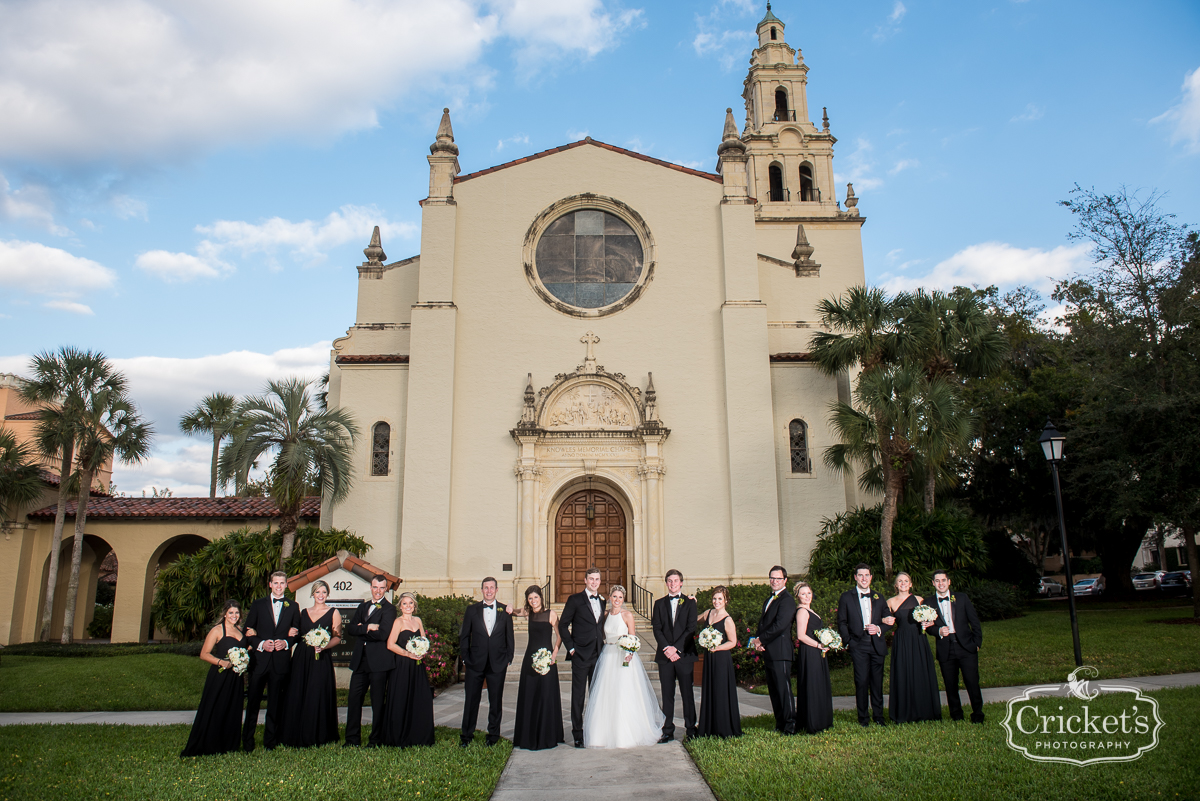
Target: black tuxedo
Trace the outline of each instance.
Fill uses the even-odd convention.
[[[473,604],[466,609],[460,631],[460,655],[465,665],[465,703],[460,736],[462,742],[467,743],[473,739],[485,678],[488,687],[489,707],[487,742],[492,745],[499,740],[502,711],[502,700],[506,671],[514,657],[515,644],[512,618],[498,601],[494,601],[496,618],[490,635],[485,624],[483,602]]]
[[[282,727],[282,704],[291,670],[291,649],[296,639],[288,631],[300,625],[300,611],[296,601],[285,598],[276,623],[271,595],[252,602],[246,618],[246,629],[253,629],[255,634],[246,638],[251,652],[251,665],[243,732],[243,749],[248,752],[254,749],[254,734],[265,689],[267,701],[263,740],[264,747],[272,750],[278,743],[278,735]],[[287,648],[280,651],[267,652],[258,650],[259,644],[271,640],[286,640]]]
[[[791,689],[791,674],[794,651],[792,631],[797,608],[795,601],[785,588],[772,598],[770,595],[764,604],[755,636],[764,649],[766,665],[766,681],[778,731],[787,734],[795,733],[794,701]]]
[[[673,623],[671,615],[671,597],[666,596],[655,601],[652,613],[652,627],[657,645],[655,660],[658,664],[662,697],[662,709],[665,719],[662,731],[664,736],[673,737],[675,729],[674,720],[675,688],[678,683],[682,698],[686,735],[691,737],[696,735],[696,714],[693,687],[693,670],[697,657],[694,637],[697,626],[697,609],[695,601],[680,594]],[[664,649],[669,646],[676,647],[680,657],[673,663],[664,653]]]
[[[936,638],[936,652],[942,673],[952,720],[962,720],[964,716],[959,691],[959,677],[960,671],[972,706],[971,722],[982,723],[984,719],[982,694],[979,687],[978,652],[983,640],[981,623],[966,593],[950,591],[951,616],[955,632],[942,638],[938,633],[943,626],[948,626],[937,593],[926,599],[926,604],[938,609],[938,619],[925,632]]]
[[[361,722],[363,701],[368,688],[371,694],[372,724],[370,743],[375,746],[382,743],[384,697],[388,673],[395,667],[395,656],[387,647],[387,641],[396,617],[395,607],[390,601],[383,599],[377,604],[370,600],[365,601],[356,608],[346,629],[347,634],[355,638],[350,665],[352,672],[349,688],[345,743],[351,745],[361,744]],[[368,631],[368,625],[377,624],[379,629]]]
[[[870,635],[866,633],[860,603],[860,589],[856,586],[841,595],[837,613],[837,627],[852,660],[856,695],[856,704],[859,723],[864,726],[868,725],[872,713],[875,721],[881,725],[885,723],[882,684],[887,645],[883,635],[889,627],[884,625],[882,618],[891,615],[886,599],[872,590],[868,590],[871,612],[869,621],[880,628],[880,635]]]
[[[567,652],[567,660],[571,661],[572,685],[571,717],[574,740],[578,743],[583,741],[583,713],[585,694],[591,682],[596,662],[604,642],[603,625],[606,602],[603,596],[599,596],[600,620],[596,619],[585,591],[569,596],[559,620],[559,633]]]

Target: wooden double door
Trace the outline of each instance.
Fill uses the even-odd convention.
[[[625,584],[626,570],[626,519],[623,509],[611,495],[597,490],[587,490],[573,494],[564,501],[555,518],[555,550],[556,556],[555,597],[557,602],[564,602],[570,595],[583,590],[586,570],[593,565],[601,571],[600,592],[605,595],[612,584]],[[593,507],[592,519],[588,519],[588,504]]]

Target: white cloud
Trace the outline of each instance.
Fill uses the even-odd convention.
[[[53,300],[43,304],[44,307],[68,312],[81,315],[94,315],[93,310],[88,306],[84,304],[72,301],[64,300]]]
[[[131,197],[127,195],[117,194],[112,197],[111,202],[118,217],[123,220],[134,218],[140,219],[144,221],[148,220],[148,207],[145,202]]]
[[[957,286],[988,286],[994,284],[1004,288],[1027,285],[1044,292],[1051,291],[1056,281],[1088,268],[1091,245],[1083,243],[1072,246],[1060,246],[1048,251],[1037,248],[1022,249],[1002,242],[988,242],[967,247],[934,266],[928,273],[919,276],[909,275],[902,276],[889,272],[881,276],[880,284],[889,291],[894,292],[922,287],[947,290]]]
[[[888,21],[894,23],[898,22],[903,19],[907,10],[903,3],[898,0],[895,1],[892,12],[888,17]]]
[[[522,144],[527,145],[531,142],[529,136],[521,134],[504,139],[499,139],[494,152],[500,152],[508,146]]]
[[[757,11],[757,4],[744,0],[722,0],[720,5],[713,6],[707,15],[696,14],[695,19],[697,33],[691,43],[697,56],[716,58],[724,71],[728,72],[743,61],[757,44],[757,37],[752,25],[748,26],[742,18]],[[726,11],[726,6],[734,6],[732,14]]]
[[[855,183],[856,194],[878,188],[883,185],[883,180],[872,176],[874,165],[872,157],[873,147],[868,140],[859,137],[856,141],[856,149],[843,158],[840,166],[847,171],[835,173],[835,183],[839,185],[849,182]]]
[[[919,166],[919,161],[915,159],[900,159],[891,169],[887,170],[889,175],[895,175],[905,170]]]
[[[174,253],[163,250],[154,250],[140,254],[135,261],[135,267],[167,281],[188,281],[198,278],[214,278],[232,269],[230,266],[218,261],[211,261],[185,253]]]
[[[522,42],[517,58],[522,71],[527,74],[563,53],[579,52],[585,57],[592,57],[615,46],[624,32],[644,26],[643,11],[639,9],[620,9],[610,2],[611,10],[600,0],[489,0],[488,4],[498,17],[500,32]]]
[[[1016,115],[1011,118],[1009,122],[1027,122],[1039,120],[1044,116],[1044,109],[1030,102],[1021,114]]]
[[[47,188],[34,184],[26,184],[21,189],[13,190],[5,176],[0,172],[0,220],[28,221],[58,236],[66,236],[70,234],[70,230],[56,223],[54,217],[54,203]]]
[[[581,130],[567,129],[566,134],[569,141],[579,141],[589,136],[589,131],[586,129]]]
[[[906,14],[907,9],[903,3],[899,0],[895,0],[891,12],[883,23],[876,27],[873,37],[877,41],[883,41],[897,33],[900,29],[899,23],[901,22]]]
[[[1160,116],[1154,118],[1151,122],[1167,122],[1173,125],[1171,136],[1172,143],[1184,142],[1189,153],[1200,153],[1200,67],[1185,76],[1183,87],[1183,97],[1179,103]]]
[[[116,282],[116,273],[94,261],[73,255],[64,250],[43,245],[39,243],[16,240],[0,241],[0,286],[46,295],[69,297],[85,291],[109,288]]]

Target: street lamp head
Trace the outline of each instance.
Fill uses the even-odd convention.
[[[1054,426],[1052,422],[1048,419],[1041,435],[1038,441],[1041,446],[1046,459],[1052,463],[1056,463],[1062,460],[1065,437]]]

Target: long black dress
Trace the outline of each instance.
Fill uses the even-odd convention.
[[[730,650],[705,652],[701,685],[701,705],[698,717],[698,735],[703,736],[733,737],[741,736],[740,713],[737,697],[736,674]],[[706,619],[706,626],[712,626],[721,636],[721,644],[728,642],[724,622],[730,617],[726,615],[712,622],[710,610]]]
[[[798,648],[796,661],[797,683],[795,730],[798,734],[802,729],[812,735],[829,728],[833,725],[832,691],[828,663],[822,651],[801,641]],[[825,626],[818,614],[810,610],[805,635],[816,641],[815,632]]]
[[[910,596],[895,611],[896,624],[891,656],[889,707],[889,718],[898,723],[942,719],[941,704],[933,658],[927,636],[913,617],[913,610],[917,605],[916,596]]]
[[[557,665],[551,665],[547,674],[541,676],[533,668],[531,660],[533,653],[543,648],[553,653],[553,627],[550,622],[548,610],[531,614],[528,626],[528,644],[520,672],[513,743],[515,747],[533,750],[553,748],[564,741],[564,732],[559,681]]]
[[[217,665],[211,665],[207,675],[201,698],[188,741],[180,756],[185,757],[224,753],[238,750],[241,745],[241,733],[244,692],[244,678],[230,667],[222,671]],[[244,641],[229,635],[222,620],[222,636],[213,647],[211,654],[218,659],[225,659],[230,649],[236,647],[245,647]]]
[[[383,715],[384,730],[381,743],[392,746],[433,745],[435,741],[432,689],[429,684],[426,669],[423,663],[404,656],[398,656],[389,681]],[[419,631],[400,630],[396,642],[402,650],[411,638],[421,636]]]
[[[313,629],[324,628],[332,637],[334,608],[330,608],[314,623],[306,609],[301,612],[298,639],[292,656],[290,677],[284,707],[284,720],[280,740],[281,744],[293,747],[312,747],[339,740],[335,673],[331,653],[322,652],[318,658],[313,647],[305,643],[305,635]]]

